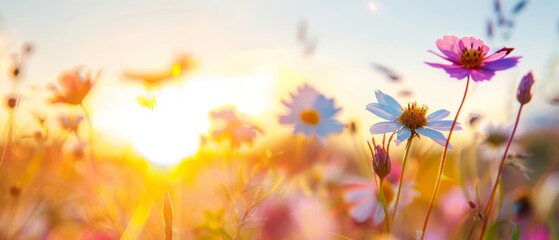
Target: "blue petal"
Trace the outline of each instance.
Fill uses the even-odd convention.
[[[402,108],[400,104],[392,97],[386,94],[379,90],[378,90],[374,92],[378,102],[384,105],[386,105],[394,109],[398,110],[398,114],[399,116],[402,112]]]
[[[341,109],[342,108],[336,108],[335,106],[334,99],[329,99],[322,95],[321,95],[317,97],[313,106],[313,108],[319,112],[321,116],[321,118],[330,118],[336,115]]]
[[[453,121],[451,120],[440,120],[436,121],[429,121],[427,124],[427,126],[433,129],[441,131],[449,131],[452,125]],[[460,125],[460,123],[456,123],[454,130],[462,130],[462,128]]]
[[[450,113],[448,110],[441,109],[441,110],[436,111],[430,114],[426,117],[428,121],[429,120],[434,121],[443,119],[447,117]]]
[[[393,108],[387,105],[385,105],[378,103],[371,103],[367,104],[366,109],[377,116],[387,120],[394,121],[400,116],[400,114],[399,110]]]
[[[345,127],[345,125],[341,123],[334,119],[325,119],[317,126],[316,127],[316,135],[321,137],[325,137],[331,134],[334,134],[341,133]]]
[[[426,137],[430,138],[440,145],[444,147],[446,143],[447,140],[445,136],[440,132],[432,129],[424,128],[419,128],[415,130],[417,133]],[[453,150],[453,149],[452,145],[449,145],[449,150]]]
[[[409,128],[403,128],[399,130],[397,134],[396,144],[397,146],[402,142],[406,140],[411,136],[411,132]]]
[[[375,124],[370,128],[371,135],[372,134],[378,134],[396,131],[396,130],[400,129],[403,125],[401,123],[397,122],[380,122]]]

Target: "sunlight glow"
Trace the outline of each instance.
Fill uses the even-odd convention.
[[[233,105],[242,113],[256,115],[267,109],[271,104],[272,88],[275,78],[271,72],[265,71],[254,75],[235,77],[207,76],[192,76],[182,83],[175,85],[169,85],[151,93],[123,89],[115,92],[115,98],[109,97],[101,101],[111,100],[111,104],[104,104],[96,120],[98,128],[103,131],[122,139],[128,143],[141,155],[151,162],[161,166],[172,166],[189,156],[195,154],[199,147],[200,135],[207,134],[210,126],[208,112],[223,105]],[[137,97],[151,94],[155,97],[157,104],[153,110],[142,106],[136,101]]]

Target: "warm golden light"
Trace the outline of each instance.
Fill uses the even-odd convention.
[[[146,92],[126,86],[101,100],[105,103],[97,110],[97,127],[101,130],[132,145],[133,149],[152,163],[163,166],[172,166],[187,157],[196,153],[199,147],[200,135],[207,133],[210,126],[208,112],[213,109],[228,104],[234,105],[239,111],[249,114],[258,114],[270,107],[270,99],[272,95],[272,85],[275,79],[271,72],[262,72],[251,76],[229,77],[193,76],[180,83],[163,87],[159,90],[147,94],[155,98],[156,103],[153,110],[136,102],[137,96],[145,96]]]

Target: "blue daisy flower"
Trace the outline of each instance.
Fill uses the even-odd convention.
[[[328,98],[321,94],[315,89],[307,84],[304,84],[298,88],[296,92],[290,94],[291,98],[290,102],[282,100],[282,102],[290,111],[285,115],[280,116],[279,120],[281,124],[294,125],[294,134],[303,134],[306,136],[314,136],[324,143],[326,137],[330,134],[342,132],[345,126],[334,118],[341,109],[334,106],[334,99]]]
[[[417,103],[409,103],[407,107],[403,108],[394,98],[378,90],[374,92],[378,103],[369,103],[366,107],[366,109],[377,116],[389,121],[377,123],[371,126],[370,130],[371,134],[379,134],[397,131],[397,135],[396,144],[398,145],[402,142],[407,140],[412,137],[421,135],[430,138],[443,147],[446,143],[447,139],[440,131],[449,131],[452,125],[453,120],[442,120],[451,114],[449,111],[442,109],[434,112],[426,116],[428,108],[425,106],[418,106]],[[459,123],[456,123],[454,130],[460,130],[462,129]],[[453,149],[451,144],[448,149]]]

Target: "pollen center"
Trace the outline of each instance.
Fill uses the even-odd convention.
[[[391,184],[384,180],[382,188],[384,194],[385,200],[386,198],[386,203],[389,204],[394,200],[394,190],[391,185]]]
[[[464,49],[462,52],[460,57],[460,61],[463,67],[468,68],[477,68],[481,66],[483,61],[483,57],[481,49]]]
[[[423,127],[427,125],[426,113],[428,108],[424,106],[419,107],[416,102],[412,103],[409,103],[407,107],[408,108],[404,108],[402,114],[398,117],[397,121],[401,122],[403,124],[412,131],[418,128],[419,128]]]
[[[318,112],[316,110],[312,109],[308,109],[301,112],[300,117],[301,121],[309,125],[311,125],[315,126],[319,124],[320,120],[320,116]]]

